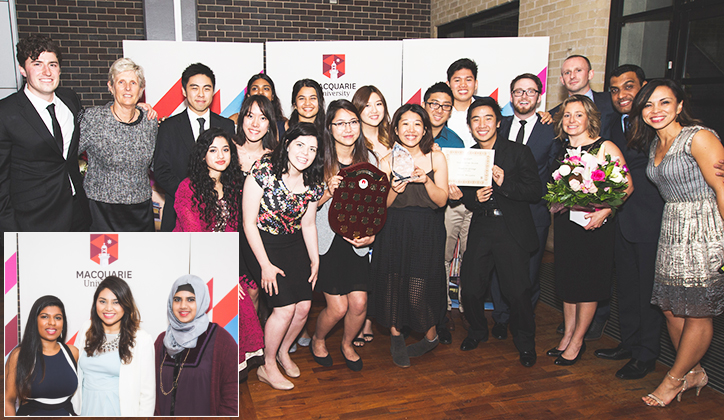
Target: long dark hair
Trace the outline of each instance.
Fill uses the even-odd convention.
[[[289,120],[289,126],[291,126],[299,123],[299,115],[296,106],[296,98],[300,91],[304,87],[309,87],[315,89],[318,102],[318,112],[315,117],[314,124],[318,133],[323,133],[324,129],[325,113],[325,104],[323,91],[319,83],[311,79],[300,79],[293,85],[291,102],[294,109]]]
[[[629,121],[631,128],[628,133],[628,147],[640,151],[646,151],[651,143],[656,134],[655,130],[644,121],[642,115],[642,111],[656,88],[662,86],[668,87],[673,93],[676,99],[677,105],[683,102],[682,110],[676,118],[676,122],[685,127],[700,124],[701,122],[693,117],[689,108],[686,94],[678,83],[669,79],[653,79],[643,86],[634,99],[629,117]]]
[[[269,83],[270,87],[271,87],[273,99],[271,101],[274,109],[275,115],[275,120],[280,121],[286,121],[286,118],[283,113],[281,102],[278,97],[276,92],[275,85],[271,77],[263,73],[259,73],[252,76],[249,80],[247,84],[247,88],[246,93],[247,97],[250,96],[250,92],[252,84],[258,79],[262,79]]]
[[[94,294],[93,301],[90,313],[91,326],[86,333],[86,340],[84,350],[89,357],[93,357],[96,353],[100,351],[102,345],[105,341],[105,334],[102,321],[97,314],[96,306],[99,295],[103,290],[108,289],[115,295],[124,311],[124,314],[121,320],[120,337],[118,347],[119,353],[122,363],[127,364],[131,362],[133,356],[131,350],[135,345],[135,336],[140,326],[140,314],[138,310],[130,288],[125,281],[115,276],[107,276],[98,286]]]
[[[289,130],[285,133],[284,140],[275,148],[271,154],[270,159],[272,166],[272,171],[277,178],[281,179],[282,175],[289,172],[289,158],[287,149],[291,142],[302,136],[312,136],[316,137],[318,145],[316,154],[311,165],[303,171],[303,177],[304,185],[308,187],[322,184],[324,172],[323,147],[323,137],[317,130],[314,124],[301,122],[290,126]]]
[[[245,97],[238,115],[237,132],[237,136],[233,139],[238,145],[242,146],[247,140],[246,135],[243,130],[243,123],[245,118],[249,113],[252,107],[255,102],[259,107],[260,111],[269,122],[269,126],[267,132],[262,139],[262,147],[266,149],[273,150],[278,143],[278,133],[273,104],[264,95],[255,95]]]
[[[380,123],[378,126],[378,141],[389,149],[394,145],[389,136],[390,116],[388,107],[385,98],[379,89],[372,85],[366,85],[358,89],[355,93],[351,101],[355,106],[359,114],[364,110],[372,93],[377,94],[380,98],[385,110]],[[372,146],[368,143],[368,147]]]
[[[331,131],[332,129],[331,125],[338,111],[345,110],[353,114],[361,125],[360,115],[353,103],[345,99],[340,99],[331,102],[327,110],[326,115],[324,138],[324,177],[325,181],[336,175],[339,170],[339,165],[336,147],[336,141],[333,136]],[[355,143],[352,154],[352,164],[369,161],[369,154],[367,142],[360,126],[360,133]]]
[[[399,143],[404,146],[396,132],[396,129],[400,121],[403,114],[409,111],[417,114],[421,117],[425,131],[419,145],[421,150],[424,154],[428,154],[432,151],[432,147],[434,143],[432,132],[431,124],[429,116],[423,107],[417,104],[405,104],[398,109],[394,114],[389,130],[389,134],[393,145],[395,143]]]
[[[41,371],[41,382],[44,378],[45,370],[42,343],[38,328],[37,318],[43,309],[47,307],[56,307],[60,308],[63,319],[63,326],[57,340],[60,343],[64,343],[67,336],[67,319],[64,305],[60,299],[51,295],[47,295],[39,298],[35,301],[31,309],[20,346],[17,361],[15,382],[18,398],[23,401],[30,397],[31,391],[32,376],[35,368],[36,360],[40,361]]]
[[[202,219],[209,228],[213,228],[213,223],[220,210],[218,202],[219,198],[215,186],[215,181],[211,178],[206,160],[208,149],[217,137],[223,137],[229,145],[230,153],[230,162],[227,168],[219,174],[219,180],[223,187],[223,193],[227,208],[230,214],[227,222],[236,228],[240,215],[240,208],[242,184],[242,174],[236,147],[230,135],[220,128],[212,127],[201,134],[194,145],[189,160],[189,176],[191,183],[193,205],[198,209]],[[264,99],[269,103],[268,99]]]

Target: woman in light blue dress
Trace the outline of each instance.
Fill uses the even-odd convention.
[[[79,390],[74,401],[76,412],[83,416],[153,416],[155,401],[154,351],[152,337],[139,328],[140,316],[128,284],[123,280],[114,276],[108,276],[99,285],[94,295],[94,301],[91,311],[91,319],[84,324],[78,337],[78,346],[80,350],[79,367]]]

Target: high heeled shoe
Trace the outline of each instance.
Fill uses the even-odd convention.
[[[567,359],[562,356],[563,351],[561,353],[554,362],[556,365],[565,366],[569,366],[573,365],[579,360],[586,349],[586,345],[585,341],[584,341],[581,346],[577,355],[574,359],[571,360]]]
[[[277,390],[290,390],[294,388],[294,384],[291,382],[285,379],[282,381],[273,383],[269,379],[265,370],[265,366],[263,365],[257,369],[257,376],[260,381],[271,386],[273,388]]]
[[[677,401],[681,401],[681,395],[686,389],[686,375],[682,378],[676,378],[671,375],[669,370],[666,375],[670,379],[675,381],[682,382],[681,387],[676,396]],[[645,404],[649,406],[666,407],[671,402],[666,403],[660,398],[652,393],[648,393],[647,397],[654,400],[655,404],[650,404],[644,400]]]
[[[700,373],[704,373],[700,380],[696,383],[691,382],[687,379],[685,383],[684,388],[681,393],[689,389],[696,388],[696,396],[698,397],[702,388],[708,384],[708,376],[703,368],[699,369],[693,369],[688,372],[685,376],[686,379],[690,374],[693,375]],[[680,399],[680,393],[679,396]]]
[[[558,357],[566,350],[559,350],[556,345],[556,347],[555,347],[551,349],[546,352],[547,356],[554,357]]]
[[[288,369],[284,365],[279,358],[278,354],[276,360],[277,361],[284,371],[284,373],[288,376],[292,378],[296,378],[300,377],[300,370],[299,368],[295,363],[294,366]]]

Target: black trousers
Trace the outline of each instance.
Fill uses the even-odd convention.
[[[660,338],[663,316],[659,308],[650,303],[653,288],[657,243],[633,243],[626,240],[621,233],[620,226],[616,226],[614,258],[617,280],[617,289],[620,329],[623,347],[632,351],[632,357],[645,362],[657,359],[660,352]]]
[[[488,326],[484,311],[484,297],[490,285],[493,268],[497,271],[502,294],[510,305],[510,328],[516,348],[520,351],[535,351],[535,325],[533,309],[531,302],[531,286],[529,276],[530,253],[521,247],[509,232],[503,217],[474,216],[470,228],[466,251],[463,258],[460,277],[463,291],[462,298],[466,318],[470,324],[468,336],[478,340],[486,340],[488,336]]]

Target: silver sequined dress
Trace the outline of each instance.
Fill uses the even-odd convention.
[[[698,125],[683,128],[658,166],[653,165],[658,137],[654,138],[650,151],[647,175],[658,188],[666,203],[664,209],[655,270],[655,280],[651,303],[659,306],[663,311],[672,311],[675,315],[699,317],[718,315],[724,311],[724,276],[716,271],[724,262],[724,222],[718,210],[715,192],[708,186],[691,152],[692,139],[699,130],[707,128]]]

